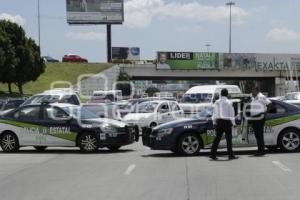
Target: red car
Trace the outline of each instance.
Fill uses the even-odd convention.
[[[63,62],[76,62],[87,63],[88,61],[88,60],[77,55],[71,54],[66,54],[68,55],[64,55],[62,59]]]

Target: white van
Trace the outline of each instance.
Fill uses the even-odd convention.
[[[89,103],[106,103],[117,102],[122,100],[122,91],[120,90],[109,90],[107,91],[94,91],[92,96],[91,97],[89,101]]]
[[[184,95],[180,104],[180,105],[183,109],[186,115],[186,116],[190,116],[199,112],[212,105],[215,99],[219,98],[221,90],[225,88],[228,90],[229,96],[234,95],[241,94],[241,92],[240,88],[236,85],[203,85],[201,86],[195,86],[189,89]]]

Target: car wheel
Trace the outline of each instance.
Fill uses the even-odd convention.
[[[192,133],[187,133],[180,137],[178,142],[177,149],[178,153],[182,155],[193,156],[197,154],[200,150],[202,142],[200,138],[196,135]]]
[[[41,152],[46,150],[47,146],[34,146],[34,147],[37,151]]]
[[[278,142],[281,150],[287,152],[292,152],[299,151],[300,149],[300,134],[298,130],[294,129],[286,129],[280,134]]]
[[[81,151],[87,153],[91,152],[95,152],[99,147],[98,142],[98,140],[95,134],[85,133],[81,135],[80,136],[78,142],[79,146]]]
[[[107,148],[112,151],[117,151],[122,147],[120,146],[108,146]]]
[[[3,151],[9,153],[15,152],[19,150],[19,142],[17,136],[12,132],[8,132],[4,133],[1,137],[0,141],[0,145]]]
[[[153,121],[150,125],[150,128],[153,128],[157,126],[158,125],[154,122]]]

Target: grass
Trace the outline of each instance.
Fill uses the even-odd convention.
[[[47,63],[45,72],[39,77],[37,81],[33,82],[29,82],[24,85],[24,92],[25,96],[27,96],[38,93],[42,92],[51,88],[51,84],[56,81],[66,81],[73,85],[77,83],[79,76],[83,74],[96,74],[112,66],[112,64],[104,63],[89,63],[85,64],[77,63]],[[0,84],[0,96],[8,96],[8,89],[7,84]],[[12,88],[14,93],[12,96],[19,96],[17,87],[14,84]],[[55,87],[69,87],[68,84],[62,84],[55,85]]]

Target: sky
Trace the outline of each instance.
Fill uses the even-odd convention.
[[[209,51],[214,52],[228,52],[229,24],[229,8],[225,6],[227,0],[125,0],[125,20],[123,25],[112,25],[112,46],[141,47],[141,59],[155,59],[157,51],[192,51],[200,52],[207,51],[206,44],[211,44]],[[300,28],[299,24],[300,14],[299,10],[300,0],[235,0],[235,5],[232,9],[232,52],[247,53],[300,53]],[[68,25],[66,19],[66,0],[40,0],[41,26],[41,49],[42,55],[48,55],[60,60],[64,54],[72,53],[80,55],[92,62],[106,62],[106,25]],[[7,19],[18,23],[25,29],[27,36],[31,37],[38,42],[38,35],[37,0],[1,0],[0,19]]]

